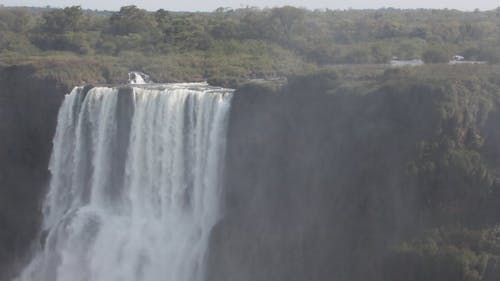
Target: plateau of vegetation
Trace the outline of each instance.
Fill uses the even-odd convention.
[[[384,64],[396,57],[401,60],[423,59],[428,63],[448,62],[456,54],[463,56],[465,60],[476,60],[496,63],[500,61],[500,9],[488,11],[463,12],[455,10],[401,10],[392,8],[375,10],[309,10],[287,6],[268,9],[247,8],[235,9],[220,8],[212,12],[172,12],[161,9],[152,13],[134,6],[125,6],[115,12],[104,12],[84,10],[77,6],[62,9],[42,8],[18,8],[0,7],[0,60],[36,57],[82,57],[92,59],[112,67],[111,75],[129,70],[137,70],[149,73],[158,81],[179,81],[208,80],[234,86],[243,80],[255,78],[273,78],[298,74],[331,65],[348,64]]]

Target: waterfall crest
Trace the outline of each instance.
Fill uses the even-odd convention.
[[[204,279],[206,254],[210,232],[220,216],[221,177],[225,147],[226,130],[232,90],[212,87],[202,83],[192,84],[173,84],[119,88],[96,87],[86,92],[79,86],[66,96],[59,112],[53,151],[49,167],[52,177],[43,212],[44,216],[40,246],[27,266],[18,278],[19,281],[200,281]]]

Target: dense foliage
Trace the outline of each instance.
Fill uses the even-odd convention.
[[[0,57],[36,56],[63,52],[67,55],[90,56],[105,60],[117,61],[126,68],[153,72],[161,68],[165,74],[153,78],[171,81],[205,79],[213,79],[235,81],[245,78],[286,76],[330,64],[386,64],[391,58],[410,59],[420,58],[428,62],[448,62],[456,53],[470,60],[482,60],[494,63],[500,61],[500,10],[468,12],[452,10],[401,10],[395,9],[365,10],[308,10],[288,6],[269,9],[243,8],[234,10],[221,8],[209,13],[172,12],[161,9],[151,13],[134,6],[125,6],[116,12],[95,12],[75,6],[61,9],[0,8]]]

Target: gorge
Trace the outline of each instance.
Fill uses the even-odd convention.
[[[159,274],[168,281],[167,270],[178,280],[201,280],[183,273],[203,273],[202,280],[346,280],[497,280],[500,269],[498,261],[499,181],[500,130],[496,121],[499,117],[498,82],[494,71],[484,66],[447,68],[429,67],[408,70],[389,70],[365,79],[351,78],[344,72],[322,72],[289,78],[287,84],[277,87],[260,84],[244,84],[234,92],[201,84],[185,84],[149,88],[142,86],[76,88],[65,100],[61,108],[68,110],[68,118],[95,125],[82,127],[88,135],[75,143],[85,151],[77,175],[96,193],[87,191],[63,201],[80,210],[68,213],[67,223],[88,227],[97,231],[82,239],[82,232],[60,233],[46,230],[36,239],[37,230],[57,229],[53,216],[70,207],[51,203],[50,211],[45,210],[43,224],[35,220],[46,194],[56,202],[54,178],[71,181],[67,174],[57,174],[52,160],[52,182],[46,192],[42,183],[50,177],[45,172],[49,157],[41,152],[51,150],[50,140],[55,132],[55,115],[66,89],[57,81],[44,80],[30,85],[15,81],[33,70],[20,68],[2,69],[2,97],[13,99],[23,110],[3,108],[2,112],[18,122],[6,123],[2,128],[11,151],[5,152],[10,163],[2,162],[3,171],[12,171],[2,176],[3,197],[11,213],[26,214],[15,221],[3,221],[2,246],[15,248],[4,252],[19,254],[2,258],[2,268],[15,269],[1,280],[10,280],[27,266],[19,278],[29,280],[29,271],[39,277],[37,263],[46,255],[66,253],[69,263],[61,263],[60,272],[72,276],[72,267],[84,272],[74,280],[129,280],[153,280]],[[168,170],[159,156],[169,151],[159,143],[168,143],[178,155],[199,150],[181,149],[167,139],[156,141],[170,134],[151,134],[147,132],[177,132],[167,128],[179,123],[158,124],[158,108],[170,103],[173,116],[182,116],[186,120],[221,100],[226,111],[227,132],[218,132],[227,136],[225,148],[219,147],[218,157],[224,172],[219,179],[212,178],[209,182],[219,182],[220,201],[216,209],[205,213],[201,223],[193,213],[172,208],[198,229],[180,227],[175,245],[187,245],[192,255],[176,255],[174,260],[190,266],[176,267],[161,253],[171,249],[169,241],[147,234],[158,230],[164,234],[173,222],[164,217],[158,195],[151,202],[141,196],[154,194],[165,175],[193,191],[199,186],[188,180],[200,177],[186,175],[198,162],[191,156],[176,170]],[[170,99],[161,92],[202,91],[206,99]],[[209,144],[189,146],[194,126],[181,131],[186,147],[209,148]],[[78,153],[56,136],[54,147],[67,148],[61,159]],[[99,178],[89,177],[91,163],[100,163]],[[181,193],[180,200],[189,211],[194,199]],[[127,138],[133,135],[141,111],[141,138]],[[53,124],[41,123],[38,116],[54,116]],[[214,116],[205,110],[204,121],[215,124]],[[135,213],[145,220],[137,225],[130,223]],[[41,266],[50,269],[45,274],[54,281],[54,266]],[[131,251],[117,259],[120,245]],[[132,150],[143,157],[129,162]],[[77,103],[83,96],[92,107]],[[14,239],[4,233],[24,233]],[[32,147],[33,154],[25,155],[25,147]],[[82,120],[69,113],[82,112]],[[76,132],[76,127],[69,126],[67,132]],[[142,160],[136,172],[132,166]],[[135,231],[117,231],[125,227]],[[52,249],[46,246],[57,240]],[[34,244],[32,252],[25,246]],[[214,171],[204,175],[220,175]]]

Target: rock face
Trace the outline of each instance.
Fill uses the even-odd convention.
[[[499,150],[498,125],[492,125],[497,116],[493,103],[482,103],[489,96],[477,90],[448,88],[444,85],[423,87],[420,83],[405,82],[407,86],[394,85],[380,88],[367,95],[323,94],[321,90],[290,87],[278,92],[267,92],[257,88],[242,89],[234,95],[230,121],[226,169],[226,195],[225,218],[214,231],[209,270],[209,281],[292,280],[401,280],[407,277],[419,280],[418,275],[410,276],[387,263],[393,254],[392,249],[402,240],[411,239],[427,228],[460,224],[469,227],[484,227],[489,220],[498,221],[498,184],[496,180],[480,183],[477,175],[463,168],[474,161],[461,155],[457,161],[452,154],[467,155],[476,153],[482,157]],[[486,196],[477,195],[481,189],[497,190]],[[408,262],[405,269],[419,271],[418,266]],[[483,164],[495,170],[492,162]],[[439,278],[440,269],[433,278]],[[474,138],[482,139],[479,145]]]
[[[28,66],[17,66],[0,69],[0,117],[2,121],[0,127],[0,280],[5,279],[23,262],[23,258],[37,232],[39,220],[39,210],[40,202],[49,178],[47,166],[52,146],[51,143],[55,128],[58,109],[64,95],[68,90],[65,86],[52,80],[34,78],[35,68]]]
[[[412,194],[399,189],[403,182],[404,165],[408,155],[403,132],[397,132],[401,128],[384,126],[389,120],[383,116],[374,116],[369,108],[363,109],[362,100],[321,95],[265,94],[240,92],[234,97],[228,141],[226,219],[215,232],[214,239],[211,280],[359,280],[365,276],[374,276],[375,270],[383,255],[378,256],[389,243],[401,235],[415,221]],[[362,122],[374,118],[368,125]],[[384,106],[372,103],[372,107]]]

